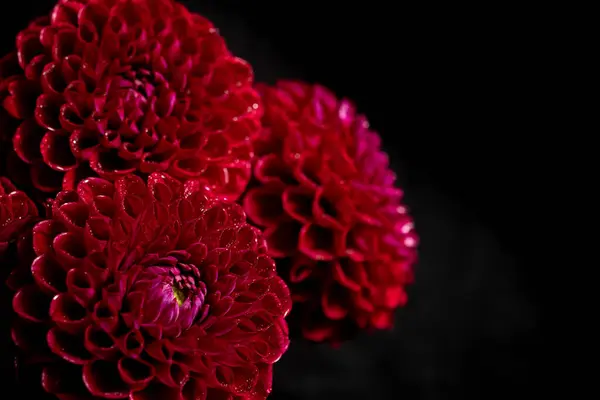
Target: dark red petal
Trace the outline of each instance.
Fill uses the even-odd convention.
[[[256,367],[252,365],[248,365],[243,367],[237,367],[217,366],[215,372],[217,381],[226,389],[236,394],[248,393],[254,386],[258,377],[258,371]]]
[[[83,307],[87,307],[91,302],[96,294],[96,290],[92,286],[92,282],[89,273],[82,268],[77,268],[69,271],[66,276],[66,285],[68,290]]]
[[[183,400],[188,400],[183,397],[179,388],[175,388],[167,386],[156,381],[154,381],[143,390],[131,393],[131,400],[160,400],[164,399]]]
[[[324,324],[308,326],[304,326],[302,331],[304,337],[310,340],[317,342],[321,342],[332,337],[334,333],[334,328],[329,324],[324,323]]]
[[[125,160],[119,157],[117,150],[108,150],[110,151],[94,152],[90,159],[90,166],[92,170],[100,176],[112,180],[133,172],[136,170],[134,162]]]
[[[65,360],[74,364],[83,365],[90,361],[93,357],[84,346],[83,337],[78,335],[71,335],[55,327],[48,331],[47,340],[48,345],[52,352],[53,352]]]
[[[287,323],[283,320],[279,320],[265,331],[263,336],[269,348],[263,359],[267,363],[271,364],[277,362],[285,352],[289,345],[289,334],[287,328]]]
[[[341,230],[348,225],[351,220],[354,211],[351,205],[349,205],[341,188],[337,187],[330,189],[320,188],[317,192],[312,205],[312,213],[317,223],[323,226]]]
[[[245,225],[239,228],[238,228],[235,234],[236,239],[234,243],[235,250],[239,252],[247,250],[252,250],[257,248],[259,243],[262,239],[261,232],[257,229],[248,225]]]
[[[92,395],[103,398],[124,399],[128,397],[130,393],[130,387],[122,380],[117,363],[98,360],[87,364],[83,368],[83,380],[85,385]]]
[[[230,154],[231,150],[231,145],[226,137],[220,133],[216,133],[208,136],[202,150],[204,156],[213,161],[226,158]]]
[[[258,376],[258,380],[255,387],[255,391],[258,396],[264,397],[268,397],[270,394],[272,389],[273,371],[273,365],[258,365],[259,372]]]
[[[43,192],[55,192],[61,189],[63,174],[52,169],[40,160],[37,160],[32,166],[30,170],[30,178],[35,188]]]
[[[93,252],[88,255],[85,261],[85,267],[92,287],[99,287],[105,282],[108,277],[108,273],[109,273],[107,264],[106,255],[101,252]]]
[[[211,77],[211,81],[207,89],[208,89],[213,96],[220,96],[226,93],[230,89],[251,84],[253,77],[252,69],[248,63],[243,60],[236,58],[227,58],[220,64],[216,66]]]
[[[314,190],[304,187],[296,186],[292,186],[287,188],[283,194],[283,207],[288,214],[301,223],[309,223],[313,221],[313,211],[312,206],[315,196]]]
[[[155,341],[148,344],[145,349],[148,354],[153,358],[158,361],[163,362],[167,362],[171,360],[174,352],[170,341],[164,340],[160,341]]]
[[[118,347],[111,336],[103,330],[97,327],[89,325],[86,329],[84,337],[84,345],[86,349],[100,359],[111,360],[115,358],[120,352]]]
[[[393,323],[393,313],[389,311],[378,311],[372,315],[371,319],[371,323],[375,328],[380,329],[388,329],[392,327]]]
[[[64,363],[55,363],[43,369],[41,376],[41,385],[46,392],[54,394],[60,399],[69,399],[67,400],[82,399],[91,400],[81,378],[81,366],[62,362]],[[72,393],[75,394],[70,398],[65,396]]]
[[[31,270],[33,277],[40,288],[45,292],[50,295],[58,294],[62,292],[66,291],[65,281],[66,275],[65,271],[50,257],[46,254],[45,254],[36,258],[31,266]]]
[[[66,293],[62,293],[54,297],[50,305],[50,316],[56,325],[67,332],[74,333],[83,332],[89,323],[89,320],[87,310],[79,304],[71,294]]]
[[[184,399],[207,400],[207,390],[205,382],[200,379],[189,379],[184,386],[182,391],[182,395]]]
[[[93,217],[88,220],[86,224],[85,235],[85,241],[86,249],[100,251],[102,251],[110,238],[110,229],[109,220],[103,217]]]
[[[276,275],[276,268],[275,261],[271,258],[265,255],[261,255],[257,258],[256,265],[256,270],[259,275],[263,277],[270,277]]]
[[[124,354],[129,357],[136,357],[140,355],[144,349],[144,338],[139,330],[134,330],[129,332],[119,339],[118,343],[123,353]]]
[[[289,279],[291,283],[298,283],[303,281],[309,278],[313,272],[316,267],[316,262],[307,257],[299,257],[293,261],[293,264],[290,270]]]
[[[361,287],[359,282],[355,282],[349,275],[353,266],[353,261],[349,261],[345,259],[342,259],[333,263],[333,276],[336,281],[341,285],[352,291],[360,291]]]
[[[57,220],[63,222],[69,231],[74,231],[78,233],[82,233],[89,216],[89,208],[84,204],[79,202],[78,198],[74,192],[67,192],[69,197],[65,199],[62,195],[66,192],[62,192],[58,195],[53,207],[53,217]]]
[[[90,160],[92,156],[96,152],[99,145],[98,134],[96,131],[83,127],[83,128],[75,130],[70,136],[69,144],[71,152],[76,159],[83,160]]]
[[[13,321],[11,329],[11,336],[14,344],[26,353],[42,357],[50,356],[46,338],[47,331],[43,329],[39,329],[40,325],[37,323],[18,318]]]
[[[231,297],[226,297],[221,299],[217,303],[212,305],[211,314],[211,315],[219,317],[224,315],[228,313],[228,312],[231,308],[234,302],[233,298]]]
[[[97,302],[94,308],[93,318],[96,323],[103,329],[108,332],[113,332],[117,327],[119,320],[119,312],[106,301]]]
[[[258,160],[255,167],[255,176],[262,184],[292,184],[296,183],[296,179],[294,177],[290,168],[281,158],[274,155],[268,155],[259,159]]]
[[[28,285],[19,290],[14,296],[12,304],[15,311],[20,317],[33,322],[41,322],[47,320],[50,307],[51,298],[43,293],[34,285]]]
[[[53,242],[53,246],[57,259],[64,268],[69,269],[82,265],[82,263],[86,255],[86,251],[83,240],[83,235],[79,235],[69,232],[58,234]]]
[[[379,289],[373,299],[375,304],[391,309],[394,309],[400,306],[406,305],[407,297],[405,290],[400,286],[389,286],[389,287]]]
[[[44,94],[38,97],[35,110],[35,118],[40,126],[50,131],[55,131],[61,129],[61,126],[58,118],[61,105],[62,105],[59,96]]]
[[[263,298],[262,302],[264,309],[276,316],[286,317],[292,306],[290,299],[291,299],[289,289],[282,279],[278,277],[274,277],[269,280],[268,294],[267,292]]]
[[[20,124],[12,138],[13,144],[13,148],[20,159],[27,163],[31,163],[41,158],[42,156],[40,149],[40,145],[45,132],[45,131],[36,124],[34,120],[29,119]]]
[[[143,389],[154,379],[155,371],[154,367],[150,364],[141,360],[132,358],[122,358],[118,363],[118,369],[121,379],[135,391]]]
[[[14,117],[20,120],[26,119],[32,117],[34,113],[33,112],[36,107],[37,96],[40,92],[40,87],[38,83],[33,81],[22,79],[16,79],[8,84],[8,91],[10,95],[4,98],[3,105],[6,110]]]
[[[41,78],[41,83],[42,87],[46,93],[50,93],[54,95],[60,95],[65,89],[67,84],[64,79],[62,72],[58,63],[53,62],[46,65],[43,70]]]
[[[70,135],[66,132],[57,131],[46,133],[40,144],[41,153],[45,163],[53,169],[57,171],[65,172],[74,168],[77,166],[77,162],[71,151],[70,144]]]
[[[283,212],[282,196],[283,192],[281,186],[272,185],[251,189],[244,198],[244,208],[249,218],[255,223],[262,226],[271,226],[281,222],[284,215]]]
[[[168,175],[163,173],[152,173],[148,179],[148,187],[153,197],[158,201],[166,205],[170,204],[174,200],[174,196],[181,191],[181,184],[177,181]]]
[[[43,255],[51,251],[54,238],[65,231],[64,227],[60,222],[49,220],[45,220],[36,225],[33,230],[33,244],[34,250],[37,255]]]
[[[156,375],[159,380],[166,385],[174,388],[178,388],[182,387],[185,382],[190,378],[187,372],[181,368],[179,364],[171,362],[167,363],[163,363],[158,366],[156,370]]]
[[[193,157],[195,158],[188,158],[175,161],[171,167],[170,171],[174,176],[184,178],[191,178],[200,176],[204,172],[205,172],[208,166],[202,159]]]
[[[291,255],[295,253],[300,233],[303,228],[295,222],[290,222],[284,223],[269,228],[265,230],[264,235],[268,245],[270,255],[276,257],[283,257]]]
[[[310,188],[316,188],[322,184],[324,175],[327,173],[323,171],[323,166],[319,158],[314,155],[307,155],[300,158],[297,166],[294,172],[294,176],[299,183]]]
[[[321,304],[326,317],[332,320],[339,320],[345,318],[348,314],[349,311],[347,305],[347,294],[343,287],[333,282],[327,284],[321,299]]]
[[[307,256],[316,260],[333,260],[340,252],[339,235],[336,231],[314,224],[310,224],[303,227],[299,235],[298,248]]]

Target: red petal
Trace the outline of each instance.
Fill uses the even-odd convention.
[[[130,397],[131,400],[160,400],[164,399],[175,400],[186,400],[182,395],[179,388],[175,388],[169,387],[156,381],[151,384],[141,391],[133,392]]]
[[[303,228],[296,223],[283,223],[276,226],[266,229],[264,233],[264,236],[268,244],[269,254],[274,257],[285,257],[294,254],[299,238],[301,232]]]
[[[321,300],[323,311],[326,317],[332,320],[340,320],[346,317],[349,311],[346,305],[347,303],[347,293],[341,286],[331,281],[324,290]]]
[[[97,360],[83,366],[83,380],[85,385],[92,395],[104,398],[115,399],[124,399],[128,397],[130,393],[130,388],[123,380],[120,375],[118,367],[116,363]]]
[[[132,358],[122,358],[118,363],[118,368],[121,379],[135,391],[141,390],[150,384],[150,382],[154,379],[155,373],[154,367],[150,364],[141,360]]]
[[[34,120],[29,119],[23,122],[17,129],[12,139],[13,141],[13,147],[20,159],[27,163],[31,163],[41,158],[40,144],[44,135],[44,130],[37,125]]]
[[[27,320],[35,322],[41,322],[48,319],[48,314],[50,307],[50,297],[44,294],[34,285],[28,285],[19,290],[15,295],[12,302],[13,308],[19,316]]]
[[[55,327],[48,331],[47,342],[50,349],[56,354],[68,362],[79,365],[83,365],[90,361],[93,357],[86,349],[83,344],[83,337],[71,335]]]
[[[63,293],[54,297],[50,305],[50,315],[52,319],[57,326],[66,331],[72,333],[83,332],[89,323],[89,316],[88,318],[87,310],[80,305],[71,294]]]
[[[298,248],[307,256],[316,260],[333,260],[336,256],[341,255],[341,234],[333,230],[314,224],[307,224],[302,229],[298,241]]]
[[[66,291],[65,281],[66,275],[65,271],[45,253],[44,255],[37,257],[31,265],[31,270],[33,277],[40,288],[49,295],[54,295]]]
[[[354,261],[349,261],[345,259],[341,259],[334,262],[333,265],[333,276],[336,281],[341,285],[352,291],[359,291],[361,288],[360,284],[351,279],[348,275],[345,270],[350,270],[354,265]]]
[[[86,349],[100,359],[111,360],[115,358],[120,352],[112,337],[103,330],[91,325],[86,328],[84,339],[84,344]]]

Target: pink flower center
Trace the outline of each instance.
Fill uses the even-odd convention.
[[[127,298],[129,303],[127,308],[132,314],[125,319],[129,327],[139,324],[143,326],[159,324],[162,328],[163,335],[170,337],[176,337],[191,326],[194,322],[203,317],[204,313],[207,309],[204,303],[207,290],[202,275],[197,266],[186,262],[187,258],[185,254],[175,252],[164,257],[156,258],[140,265],[142,269],[131,288]]]
[[[200,293],[200,290],[196,281],[200,278],[200,273],[198,269],[195,265],[183,263],[178,263],[177,266],[173,267],[169,270],[169,274],[172,280],[172,284],[173,292],[177,301],[180,306],[189,298]]]
[[[137,68],[125,71],[121,75],[124,79],[122,86],[124,88],[129,88],[136,91],[146,99],[153,97],[156,93],[156,88],[165,85],[166,81],[162,75],[154,73],[147,69],[142,68],[138,69]]]

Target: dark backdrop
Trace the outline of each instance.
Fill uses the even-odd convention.
[[[526,137],[533,125],[525,118],[531,107],[533,89],[528,85],[530,48],[526,38],[515,34],[514,20],[503,20],[503,10],[418,5],[376,0],[351,2],[338,0],[269,1],[189,0],[187,6],[212,18],[236,53],[254,64],[257,80],[272,82],[277,78],[300,78],[328,86],[342,96],[351,97],[381,135],[403,185],[421,237],[420,259],[408,306],[398,313],[395,331],[362,336],[337,350],[296,341],[276,367],[273,399],[382,399],[395,398],[432,400],[473,398],[480,399],[504,398],[539,393],[540,384],[538,292],[535,283],[541,268],[525,257],[536,222],[533,218],[536,164],[530,155],[540,149]],[[10,3],[14,11],[3,10],[0,20],[2,55],[14,45],[14,35],[34,16],[48,12],[53,0],[22,0]]]

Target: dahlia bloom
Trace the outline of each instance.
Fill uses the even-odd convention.
[[[20,265],[29,272],[28,279],[19,282],[12,306],[19,317],[12,330],[13,340],[22,352],[21,365],[42,367],[41,382],[44,390],[63,400],[108,398],[133,400],[264,399],[271,390],[272,366],[288,347],[287,327],[284,318],[292,305],[288,288],[276,274],[274,261],[266,254],[265,244],[258,230],[245,222],[245,214],[239,205],[212,198],[200,181],[189,181],[183,184],[163,173],[152,173],[147,182],[136,176],[126,176],[113,183],[101,178],[87,178],[80,182],[76,191],[60,191],[52,205],[51,215],[33,227],[33,250],[37,258],[29,265]]]
[[[165,172],[182,181],[191,178],[200,180],[222,199],[236,198],[244,189],[250,177],[252,152],[249,138],[258,131],[261,110],[257,93],[252,89],[253,73],[248,63],[232,55],[211,22],[171,0],[60,0],[49,17],[39,18],[18,34],[15,51],[0,59],[0,149],[6,149],[0,168],[19,184],[32,185],[31,192],[44,199],[62,190],[73,190],[81,179],[93,176],[112,181],[131,173],[146,177],[153,172]]]
[[[290,322],[300,326],[305,338],[315,341],[339,342],[358,329],[382,329],[392,327],[394,310],[408,301],[404,287],[412,281],[412,267],[416,260],[417,237],[412,220],[402,202],[403,192],[394,186],[396,177],[389,168],[387,155],[380,150],[380,139],[348,100],[339,100],[325,88],[297,82],[282,81],[273,87],[259,86],[264,108],[263,130],[254,143],[256,162],[253,173],[254,180],[242,201],[249,220],[264,228],[270,254],[276,259],[279,272],[289,285],[294,303]]]

